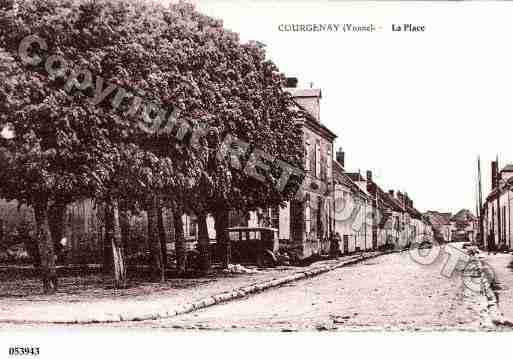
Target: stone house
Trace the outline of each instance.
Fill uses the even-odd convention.
[[[451,221],[452,213],[446,212],[440,212],[431,210],[425,213],[425,215],[431,224],[435,238],[436,239],[443,242],[450,242],[452,239],[453,228],[453,224]]]
[[[350,253],[367,248],[367,243],[370,242],[371,232],[367,226],[367,221],[372,211],[371,198],[367,192],[365,187],[359,186],[353,178],[362,182],[363,178],[356,176],[358,174],[350,174],[346,172],[344,168],[345,162],[345,154],[340,148],[336,155],[336,159],[333,163],[334,196],[335,200],[334,205],[334,231],[339,234],[342,240],[340,244],[340,251],[345,254]]]
[[[310,88],[305,89],[297,88],[297,80],[289,79],[288,83],[290,87],[285,88],[292,96],[297,105],[306,111],[309,116],[303,121],[303,143],[305,151],[305,164],[306,177],[303,183],[303,193],[301,197],[288,202],[282,207],[263,208],[247,213],[231,213],[229,221],[230,227],[241,226],[249,226],[253,227],[262,226],[276,228],[278,232],[280,246],[295,252],[299,258],[304,258],[321,253],[329,253],[329,239],[333,230],[334,206],[333,183],[333,142],[337,136],[320,122],[320,101],[322,97],[321,90]],[[213,219],[208,218],[209,237],[216,238]],[[190,222],[194,225],[194,220],[191,216]]]
[[[493,161],[492,166],[491,191],[487,197],[483,206],[484,248],[496,248],[511,249],[513,244],[512,225],[511,202],[513,198],[512,188],[513,184],[513,164],[506,165],[499,173],[497,161]]]
[[[462,209],[456,213],[451,219],[454,228],[452,234],[453,240],[466,241],[475,242],[477,238],[478,228],[478,221],[475,215],[466,209]]]

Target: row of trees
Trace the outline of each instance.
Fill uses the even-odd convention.
[[[293,197],[301,182],[301,175],[292,175],[283,187],[283,163],[302,170],[302,131],[299,119],[305,116],[283,89],[284,77],[273,63],[265,58],[264,45],[255,42],[241,44],[237,34],[224,29],[221,22],[201,14],[186,3],[173,4],[168,7],[131,1],[11,0],[0,0],[0,126],[13,134],[0,140],[0,197],[31,206],[34,210],[43,285],[45,293],[54,293],[58,285],[54,258],[54,242],[62,236],[63,218],[67,204],[86,198],[93,198],[105,208],[107,263],[111,266],[117,288],[126,286],[126,270],[121,235],[121,224],[131,210],[147,211],[151,257],[156,279],[163,280],[165,275],[166,252],[162,239],[162,207],[172,209],[175,223],[178,272],[186,271],[181,217],[185,213],[195,214],[199,221],[199,243],[202,271],[209,271],[207,215],[213,214],[219,243],[224,245],[224,264],[229,262],[229,244],[224,235],[230,210],[248,210],[282,204]],[[105,91],[103,101],[95,101],[99,90],[106,89],[109,83],[177,115],[173,126],[155,121],[156,116],[144,109],[133,110],[134,95],[116,98],[119,91]],[[46,46],[32,45],[28,50],[31,56],[38,56],[43,60],[36,64],[26,64],[17,52],[24,38],[35,35],[45,40]],[[83,69],[91,71],[96,79],[87,89],[69,85],[72,78]],[[49,76],[48,58],[53,55],[66,59],[66,65],[57,62],[51,66],[64,68],[61,76]],[[259,153],[267,172],[258,167],[255,153]],[[202,136],[193,136],[200,129],[204,130]],[[148,124],[152,124],[156,131],[148,131]],[[98,79],[106,79],[103,88]]]

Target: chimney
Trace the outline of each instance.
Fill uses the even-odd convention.
[[[298,83],[298,78],[296,77],[287,77],[286,80],[286,87],[289,88],[296,88]]]
[[[391,197],[394,197],[394,190],[390,189],[392,190],[389,190],[388,192]]]
[[[492,190],[496,187],[498,178],[498,172],[497,161],[492,161],[491,164],[491,177],[492,175],[491,182],[491,188]]]
[[[366,173],[366,177],[367,181],[373,182],[372,181],[372,172],[371,170],[367,170]]]
[[[345,167],[345,154],[341,147],[340,147],[336,153],[336,161],[343,167]]]

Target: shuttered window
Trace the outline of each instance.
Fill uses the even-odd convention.
[[[306,140],[305,145],[305,170],[308,171],[310,170],[310,141],[308,140]]]
[[[271,226],[276,229],[278,230],[278,234],[279,236],[279,231],[280,213],[280,208],[279,206],[275,206],[271,208]]]
[[[327,155],[327,161],[326,165],[327,173],[327,180],[328,182],[331,181],[332,177],[332,163],[333,159],[332,158],[331,150],[328,146]]]
[[[316,177],[319,178],[321,177],[321,154],[320,141],[317,141],[315,145],[315,169]]]
[[[310,199],[308,195],[305,205],[305,233],[308,235],[310,233],[311,229],[311,208]]]

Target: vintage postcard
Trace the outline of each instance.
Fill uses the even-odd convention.
[[[124,354],[103,351],[103,344],[85,345],[80,339],[93,334],[108,343],[110,336],[153,332],[157,335],[206,337],[213,333],[235,336],[243,332],[253,348],[256,332],[302,338],[332,335],[339,338],[363,332],[367,336],[401,332],[405,338],[415,332],[462,333],[470,338],[485,332],[510,332],[513,325],[513,151],[511,147],[513,3],[504,1],[421,1],[207,0],[185,1],[151,0],[0,0],[0,332],[0,358],[70,358],[53,345],[19,333],[73,333],[73,339],[63,340],[86,357],[137,356],[126,343]]]

